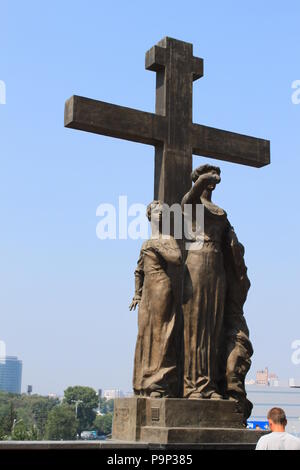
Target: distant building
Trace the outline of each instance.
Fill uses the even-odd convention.
[[[255,380],[251,379],[247,380],[245,380],[245,385],[254,385],[255,384]]]
[[[258,385],[269,385],[269,374],[267,366],[264,370],[257,371],[256,375],[256,379],[255,383]]]
[[[22,371],[22,361],[17,358],[18,357],[12,356],[6,356],[0,359],[0,391],[19,394],[21,393]]]
[[[270,373],[269,376],[269,385],[274,387],[278,387],[279,385],[279,380],[278,376],[274,373]]]
[[[300,382],[299,378],[298,380],[293,379],[295,378],[290,378],[289,381],[289,387],[294,388],[300,388]]]
[[[264,370],[260,370],[256,372],[256,377],[255,384],[258,385],[263,385],[268,386],[277,387],[280,385],[278,376],[273,372],[269,373],[268,367],[267,366]],[[248,382],[248,386],[252,383]]]
[[[108,400],[117,398],[121,398],[124,397],[124,394],[122,390],[118,389],[112,389],[108,390],[104,390],[103,395],[103,397],[107,399]]]
[[[59,399],[59,401],[61,397],[59,397],[56,393],[49,393],[48,396],[48,398],[53,399]]]

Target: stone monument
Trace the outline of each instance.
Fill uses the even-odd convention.
[[[261,432],[246,430],[245,423],[251,412],[251,403],[247,400],[244,382],[251,363],[252,348],[243,310],[250,284],[244,259],[244,247],[238,240],[224,210],[212,202],[212,193],[221,180],[219,167],[203,165],[192,172],[192,155],[196,154],[255,167],[261,167],[270,163],[270,141],[194,124],[192,120],[192,102],[193,82],[203,76],[203,60],[193,56],[193,45],[166,37],[146,53],[146,69],[156,71],[156,113],[148,113],[77,96],[70,97],[65,106],[65,126],[76,129],[153,145],[155,149],[154,201],[148,206],[147,215],[152,224],[155,219],[158,229],[156,235],[143,244],[135,273],[135,293],[130,309],[139,306],[138,335],[135,354],[133,386],[135,397],[116,400],[113,425],[113,439],[133,442],[194,444],[201,443],[255,443],[260,436]],[[201,249],[183,250],[184,243],[162,236],[161,221],[164,204],[181,203],[183,217],[187,206],[191,204],[193,215],[199,203],[204,207],[204,228]]]

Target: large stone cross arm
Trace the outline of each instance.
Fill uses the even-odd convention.
[[[151,145],[162,145],[168,135],[167,128],[167,117],[157,114],[145,112],[100,101],[74,95],[65,104],[65,126],[70,128]],[[202,125],[192,124],[189,134],[193,154],[256,167],[261,167],[270,163],[270,141],[222,130]]]
[[[108,103],[75,95],[66,101],[64,122],[66,127],[127,140],[152,145],[162,145],[167,132],[166,128],[167,124],[165,117],[163,116]]]
[[[196,124],[192,124],[192,135],[191,139],[192,153],[198,155],[235,163],[241,164],[258,168],[262,167],[270,163],[270,141],[258,138],[236,133]]]

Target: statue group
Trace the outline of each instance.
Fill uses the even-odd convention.
[[[252,405],[247,399],[245,388],[245,377],[250,367],[253,351],[243,310],[250,284],[244,259],[244,247],[238,240],[225,211],[212,202],[212,193],[221,180],[220,168],[210,165],[202,165],[191,174],[193,185],[181,201],[182,215],[189,204],[192,209],[192,223],[194,236],[187,250],[174,236],[165,237],[162,230],[163,201],[154,201],[148,206],[147,215],[152,227],[152,237],[143,244],[135,273],[135,294],[129,309],[138,308],[138,334],[135,353],[133,381],[134,394],[138,396],[156,398],[175,398],[220,400],[225,399],[236,401],[246,420],[251,414]],[[198,203],[204,207],[204,222],[201,247],[192,246],[198,242],[195,216]],[[158,226],[158,233],[153,234],[153,226]]]
[[[260,168],[270,163],[270,141],[211,127],[193,122],[193,83],[203,76],[203,59],[193,55],[193,44],[173,38],[165,37],[145,53],[145,68],[156,73],[156,101],[154,113],[147,112],[74,95],[65,104],[65,127],[155,146],[154,200],[148,207],[147,216],[157,231],[143,244],[135,273],[135,293],[130,309],[138,309],[138,334],[135,353],[133,386],[136,398],[115,400],[113,438],[124,440],[166,443],[183,442],[235,442],[239,439],[256,440],[255,434],[242,433],[236,434],[236,426],[242,424],[250,414],[252,406],[246,397],[245,380],[253,351],[243,313],[243,308],[250,285],[244,260],[244,247],[239,243],[225,211],[212,203],[212,192],[220,181],[220,169],[210,165],[203,165],[192,172],[192,185],[190,179],[194,155]],[[176,203],[179,208],[180,227],[188,219],[196,238],[177,238],[174,230],[168,238],[163,227],[165,205],[172,206]],[[204,230],[197,235],[197,213],[200,205],[204,219]],[[166,415],[174,417],[166,423]]]

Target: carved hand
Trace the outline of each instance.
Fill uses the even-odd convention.
[[[206,186],[219,184],[221,180],[220,174],[219,176],[218,173],[214,171],[200,175],[199,177],[195,184],[197,184],[198,183]]]
[[[134,297],[131,304],[130,303],[129,309],[130,311],[135,310],[140,301],[141,300]]]
[[[181,203],[183,212],[184,210],[184,205],[187,204],[193,203],[198,201],[200,197],[204,190],[210,186],[214,189],[215,185],[220,183],[221,179],[220,175],[215,171],[209,171],[211,172],[204,173],[199,176],[192,188],[183,198]]]

